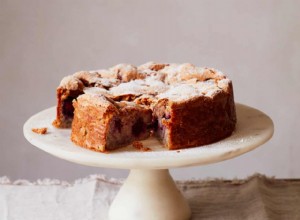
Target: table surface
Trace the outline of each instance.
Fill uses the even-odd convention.
[[[35,146],[53,155],[66,160],[85,165],[101,167],[128,169],[142,168],[151,169],[165,169],[177,167],[201,165],[220,161],[232,158],[252,150],[261,145],[271,138],[273,131],[273,122],[266,114],[256,109],[240,104],[236,104],[237,116],[237,126],[235,132],[229,137],[221,141],[208,145],[175,151],[169,151],[164,148],[158,140],[154,138],[150,138],[142,142],[145,147],[149,147],[152,151],[143,152],[136,149],[131,146],[128,146],[112,152],[106,153],[102,153],[96,152],[79,147],[70,141],[71,129],[60,129],[54,128],[51,124],[56,115],[55,107],[50,108],[38,113],[30,118],[24,125],[24,134],[27,140]],[[32,132],[32,128],[39,128],[41,127],[48,127],[48,133],[44,135],[40,135]]]
[[[262,219],[266,220],[283,219],[296,220],[300,219],[300,180],[281,180],[272,178],[268,178],[262,175],[255,175],[247,179],[237,180],[200,180],[176,181],[177,185],[187,200],[193,212],[192,219],[195,220],[201,219],[214,220],[237,220],[241,219],[245,220]],[[14,219],[19,220],[88,220],[107,220],[109,206],[124,181],[116,179],[110,179],[100,175],[94,175],[87,178],[77,180],[71,184],[63,181],[46,179],[35,182],[31,182],[20,180],[13,182],[4,177],[0,179],[0,220],[10,220]],[[145,207],[145,205],[142,201],[140,206]]]

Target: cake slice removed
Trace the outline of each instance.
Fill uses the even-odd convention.
[[[90,149],[103,152],[116,149],[120,147],[128,145],[135,141],[143,140],[150,136],[152,127],[152,111],[147,107],[130,102],[120,101],[122,102],[116,102],[102,95],[87,94],[83,94],[73,101],[74,110],[74,117],[72,125],[72,129],[71,140],[78,145]]]

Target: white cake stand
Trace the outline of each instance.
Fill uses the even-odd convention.
[[[55,107],[47,109],[31,117],[24,125],[24,134],[27,140],[35,146],[53,155],[66,160],[85,165],[92,166],[125,169],[131,169],[130,173],[127,179],[117,195],[110,208],[109,215],[110,220],[185,220],[191,218],[191,212],[189,206],[184,198],[177,188],[168,170],[170,168],[201,165],[218,162],[232,158],[252,150],[268,141],[271,137],[273,133],[273,122],[269,117],[260,111],[244,105],[237,104],[237,127],[235,132],[228,138],[216,143],[205,146],[175,151],[167,151],[157,140],[153,138],[143,141],[143,146],[151,148],[152,151],[142,152],[130,146],[121,149],[107,154],[91,151],[74,145],[70,140],[70,129],[56,129],[51,124],[55,116]],[[40,135],[32,132],[32,128],[39,128],[41,127],[48,127],[48,133],[44,135]]]

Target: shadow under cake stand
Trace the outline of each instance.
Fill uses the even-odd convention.
[[[201,165],[218,162],[232,158],[252,150],[268,141],[271,137],[273,133],[273,122],[267,115],[256,109],[240,104],[236,104],[237,118],[237,126],[235,132],[229,137],[216,143],[200,147],[170,151],[166,150],[155,138],[150,138],[142,142],[145,147],[149,147],[151,151],[143,152],[136,149],[131,146],[125,147],[115,151],[107,153],[100,153],[85,149],[77,146],[70,141],[71,129],[56,129],[51,124],[55,117],[56,111],[55,107],[50,108],[40,112],[28,119],[23,128],[25,137],[31,144],[53,155],[66,160],[84,165],[102,167],[124,169],[130,169],[130,173],[128,177],[111,205],[109,212],[109,220],[185,220],[191,218],[191,211],[187,202],[178,189],[169,173],[168,169],[172,168]],[[48,133],[44,135],[40,135],[32,132],[32,128],[40,128],[42,127],[48,127]]]

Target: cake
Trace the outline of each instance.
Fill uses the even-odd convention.
[[[57,114],[53,125],[59,128],[72,128],[71,140],[79,146],[102,152],[116,149],[148,138],[153,135],[160,140],[167,149],[172,150],[199,146],[209,144],[225,138],[231,135],[235,128],[236,122],[236,116],[232,82],[221,72],[212,68],[201,68],[188,63],[182,64],[169,64],[149,62],[138,67],[128,64],[120,64],[108,69],[93,71],[81,71],[64,78],[57,89]]]

